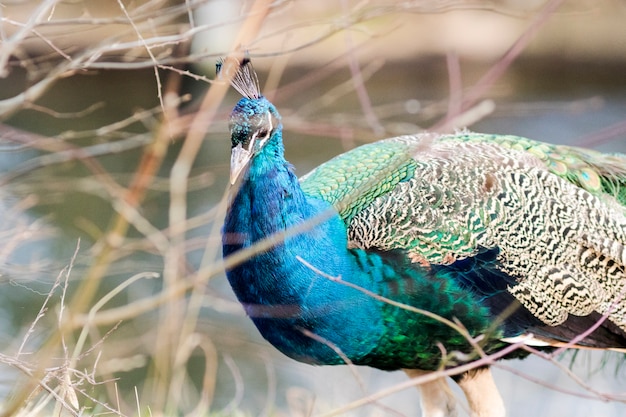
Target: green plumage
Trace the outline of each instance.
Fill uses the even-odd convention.
[[[350,223],[355,214],[359,212],[376,198],[391,191],[400,182],[412,178],[416,164],[410,157],[410,148],[399,142],[387,142],[383,147],[380,143],[360,147],[332,159],[302,178],[301,185],[305,194],[323,199],[333,205],[340,214],[346,224]]]

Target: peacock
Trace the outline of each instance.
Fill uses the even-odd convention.
[[[223,257],[239,256],[240,261],[226,271],[227,279],[245,311],[265,339],[288,357],[313,365],[363,365],[385,370],[405,370],[409,376],[461,366],[491,354],[511,358],[526,356],[524,349],[506,349],[517,342],[547,350],[558,346],[625,351],[626,345],[626,154],[605,154],[580,148],[548,144],[516,136],[480,134],[462,130],[454,134],[423,133],[396,137],[364,145],[330,159],[299,180],[284,156],[281,117],[275,106],[260,93],[258,79],[248,58],[239,63],[231,83],[243,97],[231,112],[231,188],[222,237]],[[466,395],[472,416],[505,416],[505,409],[487,363],[454,377]],[[421,385],[421,407],[425,416],[456,416],[456,405],[443,378]]]

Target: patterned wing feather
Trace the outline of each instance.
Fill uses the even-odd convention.
[[[471,134],[458,134],[438,137],[430,135],[404,136],[361,147],[341,155],[318,168],[302,180],[303,189],[310,195],[326,200],[338,209],[347,225],[350,246],[383,251],[404,251],[411,260],[426,265],[450,265],[476,255],[482,250],[498,249],[495,268],[514,279],[515,284],[506,288],[535,317],[548,326],[559,326],[574,317],[589,317],[591,313],[608,316],[609,320],[622,331],[626,331],[625,272],[626,250],[626,155],[608,155],[573,147],[550,145],[518,137]]]
[[[362,146],[336,157],[325,163],[301,178],[301,186],[305,194],[322,199],[335,206],[346,224],[350,224],[354,215],[369,205],[373,200],[382,195],[392,192],[396,185],[413,177],[414,163],[410,156],[411,146],[397,141],[383,141]]]

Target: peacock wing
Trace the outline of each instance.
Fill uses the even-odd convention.
[[[608,155],[572,147],[550,145],[518,137],[475,134],[468,133],[444,136],[424,135],[398,137],[364,146],[341,155],[318,168],[302,180],[302,187],[308,195],[326,200],[339,211],[348,228],[349,244],[353,247],[383,251],[403,251],[412,261],[427,265],[449,265],[488,250],[498,249],[497,268],[516,283],[507,289],[536,317],[549,326],[558,326],[572,316],[585,317],[592,312],[607,314],[621,329],[626,329],[626,303],[621,301],[625,281],[623,247],[626,242],[626,226],[624,197],[626,186],[626,155]],[[484,282],[468,282],[469,289],[476,292],[483,292]]]
[[[413,260],[424,264],[443,263],[448,259],[471,255],[476,249],[475,236],[477,227],[468,226],[465,207],[474,197],[476,190],[456,190],[457,181],[461,180],[445,161],[445,157],[441,157],[442,164],[433,164],[431,158],[449,151],[442,148],[438,135],[420,135],[394,138],[362,146],[330,160],[302,178],[301,186],[307,195],[322,199],[333,205],[347,225],[350,247],[385,251],[403,249]],[[479,210],[471,216],[487,216],[486,212]]]

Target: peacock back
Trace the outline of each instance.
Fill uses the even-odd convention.
[[[626,260],[626,155],[601,153],[580,148],[547,144],[513,136],[460,133],[442,136],[428,134],[398,137],[362,146],[328,161],[301,179],[301,186],[307,195],[325,200],[337,209],[347,226],[349,247],[386,252],[401,252],[413,262],[428,267],[457,264],[484,253],[497,253],[489,267],[502,273],[496,282],[493,273],[467,279],[463,283],[473,294],[498,300],[497,294],[511,295],[541,323],[529,329],[536,334],[567,341],[605,317],[609,319],[601,326],[611,332],[603,336],[601,331],[586,340],[586,344],[603,346],[614,332],[626,338],[626,276],[624,269]],[[494,313],[501,313],[509,303],[494,301]]]

